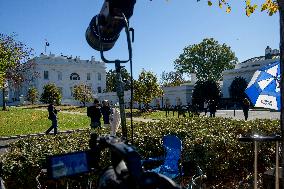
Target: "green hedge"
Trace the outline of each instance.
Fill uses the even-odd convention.
[[[229,187],[234,188],[233,186],[252,172],[253,172],[253,147],[251,143],[241,143],[236,139],[240,134],[255,133],[269,135],[280,132],[279,121],[265,120],[246,121],[221,118],[192,117],[194,118],[169,119],[158,122],[144,123],[134,123],[134,145],[140,153],[142,157],[158,156],[163,154],[161,142],[162,136],[169,134],[175,134],[181,138],[183,142],[183,161],[191,163],[193,169],[196,164],[200,165],[208,177],[207,184],[211,186],[222,185],[229,185]],[[11,145],[9,152],[5,154],[2,158],[4,166],[4,178],[9,189],[14,188],[36,188],[35,178],[38,174],[40,170],[45,164],[45,159],[46,155],[57,154],[88,149],[89,131],[85,132],[53,136],[46,136],[23,139]],[[274,164],[275,154],[275,148],[273,143],[260,143],[259,171],[262,172]],[[106,129],[103,129],[102,133],[107,133]]]

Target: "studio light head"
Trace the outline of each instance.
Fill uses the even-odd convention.
[[[111,49],[114,45],[116,41],[119,37],[120,32],[125,25],[125,17],[127,20],[132,16],[134,7],[136,0],[105,0],[99,14],[93,17],[86,31],[86,39],[89,45],[94,49],[100,51],[107,51]]]

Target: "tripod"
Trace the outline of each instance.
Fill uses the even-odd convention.
[[[125,15],[122,12],[122,20],[124,21],[124,25],[125,31],[127,37],[128,51],[128,55],[129,55],[127,60],[118,60],[120,59],[112,60],[105,59],[102,42],[100,45],[100,53],[102,61],[106,63],[113,63],[115,64],[116,76],[116,88],[117,94],[119,101],[120,114],[122,130],[122,136],[124,140],[128,141],[127,134],[126,119],[125,110],[124,93],[124,89],[121,74],[121,68],[122,68],[121,64],[124,63],[130,62],[130,66],[131,84],[130,112],[131,120],[131,132],[132,144],[133,142],[133,122],[132,118],[133,98],[133,87],[132,66],[132,48],[131,44],[134,40],[134,30],[133,28],[129,28],[129,23]],[[131,42],[130,31],[132,34],[132,40]],[[101,42],[101,35],[99,35],[100,36],[99,38]],[[98,26],[98,30],[100,33],[100,29]]]

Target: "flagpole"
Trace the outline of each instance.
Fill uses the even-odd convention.
[[[45,45],[44,50],[44,54],[46,54],[47,46],[49,46],[49,41],[48,43],[47,39],[45,39]]]

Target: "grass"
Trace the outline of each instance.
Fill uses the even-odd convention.
[[[7,111],[0,111],[0,117],[1,123],[0,132],[0,136],[24,135],[29,134],[45,132],[51,125],[51,121],[47,119],[48,115],[47,109],[47,105],[30,105],[28,106],[11,108]],[[62,110],[62,111],[58,113],[58,130],[66,130],[84,128],[89,128],[90,123],[90,119],[86,116],[86,111],[86,107],[70,106],[56,106],[56,108]],[[133,109],[133,117],[153,119],[161,120],[166,118],[166,111],[161,111],[145,112],[143,113],[136,109]],[[173,117],[173,114],[171,110],[168,117],[169,118],[177,117],[178,113],[176,111]],[[84,113],[85,115],[71,114],[65,112],[63,111],[72,112],[77,112]],[[126,108],[127,117],[130,117],[130,110]],[[189,115],[186,113],[187,117]]]
[[[0,117],[1,123],[0,132],[0,136],[22,135],[35,133],[44,132],[50,127],[51,121],[47,119],[48,115],[47,110],[43,111],[32,109],[13,108],[9,108],[9,111],[0,111]],[[65,130],[83,128],[89,128],[90,121],[88,117],[83,115],[79,115],[58,112],[58,130]]]
[[[56,109],[59,109],[63,111],[75,112],[86,113],[87,111],[87,107],[76,106],[68,105],[59,105],[61,106],[56,106]],[[48,105],[46,104],[44,105],[30,105],[21,107],[21,108],[26,109],[41,109],[46,110]]]
[[[159,120],[169,118],[176,118],[178,117],[178,113],[179,112],[175,111],[174,116],[172,111],[170,111],[168,116],[166,116],[166,111],[157,110],[150,112],[142,112],[136,109],[134,109],[133,112],[133,117],[143,118],[148,119],[146,118],[151,119],[155,119]],[[130,110],[128,109],[127,108],[126,112],[128,116],[129,118],[130,116]],[[186,113],[184,114],[188,117],[189,116],[188,113]],[[180,117],[183,117],[181,114]]]
[[[166,112],[164,111],[156,110],[158,111],[146,112],[142,112],[137,109],[133,109],[133,117],[144,118],[154,119],[158,119],[158,120],[167,118],[166,116]],[[87,111],[87,107],[74,106],[68,105],[59,105],[61,106],[56,106],[56,109],[59,109],[63,111],[74,112],[86,113]],[[41,109],[45,110],[47,109],[47,105],[29,105],[21,108],[26,109]],[[169,117],[176,117],[178,116],[177,112],[175,112],[174,116],[173,115],[172,111],[170,111]],[[130,117],[130,109],[126,109],[125,111],[127,115],[127,117]],[[188,116],[188,113],[186,113],[186,116]]]

